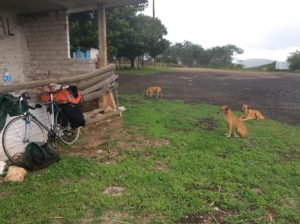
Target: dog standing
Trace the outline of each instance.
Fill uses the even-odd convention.
[[[162,96],[161,88],[158,86],[151,86],[150,88],[149,86],[145,92],[145,96],[150,97],[150,98],[155,95],[156,99],[157,98]]]
[[[226,137],[231,137],[233,133],[231,132],[235,131],[237,136],[235,137],[241,137],[243,138],[247,136],[247,130],[244,124],[239,118],[235,116],[228,106],[224,105],[222,106],[221,107],[219,113],[223,115],[225,120],[227,124],[227,128]]]
[[[265,119],[261,112],[260,111],[251,109],[249,105],[245,104],[242,107],[243,116],[242,116],[239,118],[243,121],[256,119],[257,120],[265,120]]]

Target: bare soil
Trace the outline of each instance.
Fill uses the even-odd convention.
[[[103,162],[107,164],[114,164],[123,161],[126,152],[129,152],[137,150],[142,154],[147,154],[147,149],[153,147],[158,147],[169,144],[169,141],[164,139],[148,139],[138,134],[132,133],[132,131],[138,130],[138,127],[132,127],[128,129],[123,128],[123,122],[122,118],[118,117],[114,117],[114,118],[106,120],[100,123],[91,124],[86,126],[81,129],[81,134],[79,140],[73,145],[67,147],[69,148],[63,150],[59,147],[61,149],[60,153],[63,155],[75,156],[95,159],[100,162]]]
[[[300,125],[300,74],[290,73],[282,73],[278,72],[274,73],[244,72],[201,69],[177,68],[172,72],[141,76],[124,74],[119,77],[119,92],[129,94],[143,94],[147,87],[153,85],[158,85],[162,87],[163,97],[167,99],[178,99],[190,104],[201,103],[206,103],[216,105],[221,105],[225,104],[230,106],[234,110],[241,110],[242,104],[248,104],[254,108],[259,110],[268,118],[294,125]]]

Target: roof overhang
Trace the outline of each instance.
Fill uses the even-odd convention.
[[[35,13],[56,10],[60,10],[64,9],[66,10],[87,9],[92,9],[97,7],[97,4],[103,4],[107,7],[115,7],[136,4],[148,2],[148,0],[1,0],[0,9],[1,10],[14,12],[18,14],[22,14]]]

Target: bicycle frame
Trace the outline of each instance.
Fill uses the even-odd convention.
[[[26,120],[25,125],[26,125],[25,130],[24,143],[26,142],[30,142],[29,138],[31,135],[31,125],[30,127],[31,120],[34,120],[36,122],[43,128],[48,132],[48,137],[56,138],[56,134],[53,128],[55,126],[51,125],[51,128],[49,128],[43,123],[36,118],[33,114],[28,111],[25,116]]]
[[[48,137],[53,138],[55,138],[57,135],[55,131],[56,126],[55,121],[55,105],[58,110],[59,110],[59,108],[55,103],[53,99],[53,95],[51,92],[50,96],[50,100],[48,104],[50,108],[50,112],[49,110],[50,116],[50,128],[40,121],[28,110],[25,115],[26,120],[25,125],[26,125],[25,130],[25,134],[23,142],[30,142],[29,138],[31,135],[31,125],[30,127],[31,120],[34,120],[36,122],[48,132]]]

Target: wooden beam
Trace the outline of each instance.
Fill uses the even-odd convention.
[[[93,118],[88,118],[86,121],[86,125],[88,125],[94,123],[100,122],[108,118],[110,118],[114,116],[121,116],[121,112],[119,111],[112,111],[112,112],[105,114],[98,114]]]
[[[99,48],[100,66],[102,67],[107,65],[108,62],[107,57],[107,43],[106,24],[106,14],[105,5],[103,4],[99,4],[97,5],[98,11],[98,32]]]
[[[65,84],[73,83],[74,82],[88,79],[114,70],[115,69],[115,65],[114,64],[110,64],[110,65],[104,67],[96,70],[92,72],[80,75],[71,76],[60,78],[55,78],[43,80],[39,80],[26,82],[22,83],[7,85],[0,85],[0,93],[16,91],[17,90],[29,89],[49,85],[50,83]]]
[[[115,81],[118,77],[117,75],[113,74],[112,76],[88,88],[81,91],[82,96],[83,95],[86,95],[93,92],[98,90],[107,85]]]
[[[113,72],[109,72],[102,74],[93,78],[89,80],[85,80],[80,82],[77,86],[80,90],[82,90],[92,86],[93,85],[106,79],[107,78],[108,78],[113,75]]]
[[[85,101],[89,101],[99,98],[99,97],[104,95],[108,93],[113,91],[118,85],[119,84],[115,83],[109,86],[103,87],[101,90],[93,92],[83,96],[83,100]]]
[[[98,108],[94,110],[87,112],[84,113],[84,117],[86,121],[87,120],[95,117],[95,115],[100,113],[104,113],[105,109],[104,107],[102,108]]]

